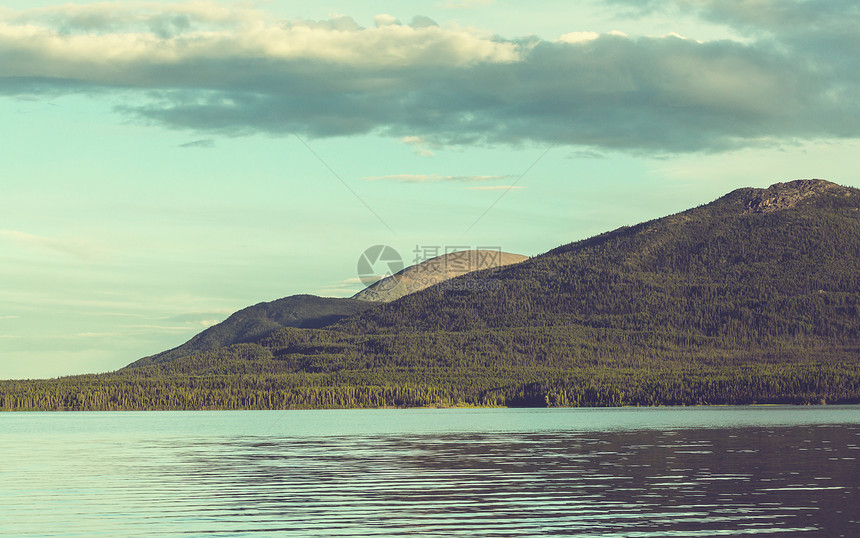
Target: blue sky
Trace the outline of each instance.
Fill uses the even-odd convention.
[[[360,289],[355,265],[365,247],[390,244],[411,264],[415,247],[493,247],[530,256],[614,228],[669,214],[712,200],[736,188],[816,176],[860,188],[856,165],[860,132],[860,8],[854,1],[728,0],[533,2],[446,0],[408,2],[110,2],[73,4],[6,0],[0,18],[0,378],[43,377],[109,371],[178,344],[244,306],[302,292],[347,297]]]

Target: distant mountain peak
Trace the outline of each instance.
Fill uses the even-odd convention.
[[[352,298],[366,301],[383,302],[390,302],[447,280],[475,271],[501,267],[521,262],[529,258],[527,256],[494,250],[478,249],[453,252],[434,257],[406,268],[394,275],[384,278],[356,294]]]
[[[745,188],[730,194],[740,194],[744,205],[744,212],[749,213],[769,213],[793,208],[803,201],[822,195],[850,197],[858,194],[856,189],[846,187],[821,179],[803,179],[780,183],[776,183],[765,189]]]

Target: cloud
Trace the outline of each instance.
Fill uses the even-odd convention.
[[[395,175],[361,177],[362,180],[371,181],[390,181],[406,183],[427,183],[450,182],[460,182],[489,181],[510,179],[514,176],[484,175],[460,176],[451,176],[432,174],[397,174]]]
[[[400,21],[396,18],[390,15],[386,14],[381,14],[374,17],[374,22],[377,27],[387,26],[392,25],[401,25]]]
[[[27,9],[20,11],[5,9],[0,15],[7,21],[19,24],[44,24],[57,29],[62,34],[81,32],[100,34],[113,33],[131,30],[150,33],[163,37],[172,36],[189,30],[192,25],[213,28],[225,26],[237,28],[262,23],[265,19],[264,13],[209,1],[199,1],[158,4],[153,2],[130,1],[121,3],[95,2],[87,4],[68,4]]]
[[[856,65],[860,62],[856,54],[845,54],[860,45],[860,33],[857,28],[857,21],[860,16],[860,4],[852,0],[627,0],[605,0],[608,4],[629,6],[634,12],[639,14],[685,12],[706,21],[724,25],[752,39],[756,47],[765,47],[769,45],[800,56],[798,65],[802,65],[804,57],[814,57],[824,60],[823,67],[827,67],[847,61]]]
[[[601,37],[602,34],[591,31],[577,31],[575,32],[570,32],[562,35],[555,41],[558,42],[576,44],[580,44],[595,40]],[[605,35],[624,37],[628,37],[626,33],[615,30],[607,33]],[[676,33],[671,35],[678,37]]]
[[[580,28],[553,41],[508,38],[415,17],[408,26],[388,15],[378,15],[370,28],[342,14],[326,20],[278,20],[259,8],[199,2],[180,4],[102,3],[0,12],[0,94],[26,96],[89,92],[114,92],[125,101],[117,111],[140,120],[203,134],[236,136],[254,133],[322,137],[373,134],[395,137],[413,146],[418,154],[432,157],[434,148],[483,144],[558,144],[635,153],[709,152],[802,139],[860,137],[860,55],[860,35],[853,22],[860,17],[858,4],[844,0],[675,0],[674,6],[709,21],[730,26],[749,37],[743,40],[696,41],[695,36],[628,36],[619,32],[599,33]],[[643,2],[641,10],[663,10],[661,2]],[[632,0],[605,0],[612,5],[640,6]]]
[[[211,148],[215,146],[215,143],[213,139],[200,139],[181,144],[177,147],[184,148]]]
[[[134,325],[123,325],[124,328],[137,329],[145,329],[149,332],[162,333],[187,333],[196,330],[194,327],[188,325],[178,326],[169,326],[153,324],[138,324]]]
[[[225,320],[231,314],[235,311],[228,309],[212,309],[214,310],[187,312],[182,313],[160,318],[160,321],[165,321],[172,324],[177,323],[183,323],[190,327],[195,327],[199,326],[208,327],[219,323]]]
[[[426,157],[435,157],[436,154],[430,148],[437,149],[441,147],[439,144],[435,144],[426,140],[419,136],[405,136],[400,139],[403,143],[413,146],[414,152],[418,155]]]
[[[6,239],[28,248],[42,250],[46,250],[66,254],[83,261],[91,261],[97,252],[93,246],[79,239],[62,239],[36,235],[14,230],[6,230],[0,229],[0,239]]]
[[[78,334],[75,336],[82,338],[103,338],[119,336],[121,333],[111,332],[83,332]]]
[[[589,150],[575,150],[570,152],[567,156],[567,158],[572,159],[603,159],[608,157],[608,155],[599,151]]]
[[[360,285],[364,286],[363,281],[360,277],[353,277],[341,281],[334,285],[325,287],[339,287],[353,285]]]
[[[333,284],[326,285],[316,291],[317,295],[328,297],[350,297],[363,289],[368,285],[364,282],[370,277],[364,276],[363,278],[355,277],[346,279]]]
[[[409,25],[416,28],[437,27],[440,25],[434,20],[426,16],[421,15],[417,15],[413,17]]]
[[[569,43],[581,43],[594,40],[600,37],[600,33],[589,31],[579,31],[577,32],[571,32],[563,35],[559,37],[557,41]]]
[[[129,7],[109,4],[91,4],[86,6],[69,5],[48,10],[34,9],[4,17],[0,22],[0,61],[4,62],[4,77],[29,78],[54,78],[133,87],[179,82],[194,87],[206,81],[216,83],[229,73],[222,69],[250,60],[252,69],[241,69],[228,78],[232,82],[260,76],[259,64],[270,65],[276,73],[288,74],[304,62],[317,63],[317,67],[358,67],[368,69],[423,65],[467,66],[483,62],[511,62],[520,59],[516,44],[494,40],[465,29],[443,29],[419,18],[417,26],[403,25],[389,15],[376,16],[376,28],[361,28],[350,17],[340,17],[321,22],[300,20],[267,22],[262,13],[252,9],[225,11],[213,4],[166,5],[163,12],[154,12],[158,5],[148,5],[146,15],[131,11]],[[170,29],[153,29],[153,21],[173,21]],[[236,13],[241,24],[231,18]]]

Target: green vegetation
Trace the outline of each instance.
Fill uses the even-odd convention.
[[[0,409],[229,409],[470,405],[545,406],[668,405],[770,403],[860,403],[860,192],[825,182],[813,181],[777,185],[766,190],[741,189],[703,207],[567,245],[511,267],[474,273],[341,319],[322,328],[281,328],[234,345],[178,354],[159,361],[139,361],[115,373],[44,380],[0,382]]]
[[[534,368],[484,371],[455,369],[438,374],[395,369],[372,371],[345,371],[330,373],[201,375],[148,376],[132,373],[78,376],[53,380],[3,381],[0,393],[0,410],[179,410],[202,409],[282,409],[447,406],[601,406],[737,404],[770,403],[812,404],[823,403],[860,403],[860,370],[857,363],[824,365],[755,366],[649,370],[635,369],[580,368],[568,370]]]
[[[348,316],[362,311],[374,305],[364,301],[342,298],[327,298],[310,295],[295,295],[268,302],[260,303],[243,309],[233,314],[226,320],[203,331],[181,346],[137,361],[130,366],[139,366],[173,360],[185,356],[242,343],[254,342],[284,327],[321,328]]]

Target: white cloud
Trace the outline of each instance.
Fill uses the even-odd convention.
[[[379,27],[391,25],[401,25],[400,21],[395,17],[388,14],[380,14],[374,17],[375,26]]]
[[[597,32],[589,31],[580,31],[565,33],[555,41],[573,44],[578,44],[585,43],[596,40],[603,35],[608,36],[620,37],[624,38],[628,37],[626,33],[616,30],[615,30],[602,34]]]
[[[567,33],[559,37],[557,41],[569,43],[581,43],[591,41],[596,39],[601,36],[599,33],[590,31],[580,31],[574,32]]]
[[[64,254],[69,255],[83,261],[89,261],[97,254],[98,250],[92,245],[79,239],[73,238],[66,238],[62,239],[37,235],[14,230],[8,230],[0,229],[0,239],[5,239],[31,249],[47,250]]]
[[[362,284],[362,279],[358,277],[352,277],[354,278],[349,278],[341,281],[334,285],[332,286],[334,287],[343,286],[347,285]]]
[[[685,40],[691,40],[697,43],[703,43],[703,41],[692,39],[682,35],[675,32],[670,32],[657,37],[665,38],[669,38],[668,37]]]
[[[29,10],[0,18],[0,61],[5,76],[66,78],[106,84],[151,84],[151,70],[177,67],[193,62],[267,60],[270,69],[279,70],[278,62],[309,60],[344,66],[400,66],[433,65],[465,66],[485,62],[512,62],[521,59],[515,43],[496,41],[462,28],[445,29],[431,25],[416,27],[401,24],[390,15],[378,15],[376,28],[360,28],[350,18],[345,25],[342,17],[321,23],[311,21],[268,21],[262,13],[254,9],[225,8],[208,3],[158,6],[147,3],[140,13],[129,7],[110,4],[71,5],[43,10]],[[157,23],[171,28],[155,28]]]
[[[429,157],[434,157],[437,155],[430,148],[439,149],[440,145],[431,142],[419,136],[406,136],[399,139],[404,143],[413,146],[415,153],[420,156]]]
[[[101,338],[114,337],[119,335],[119,333],[113,332],[83,332],[78,334],[75,336],[83,338]]]

